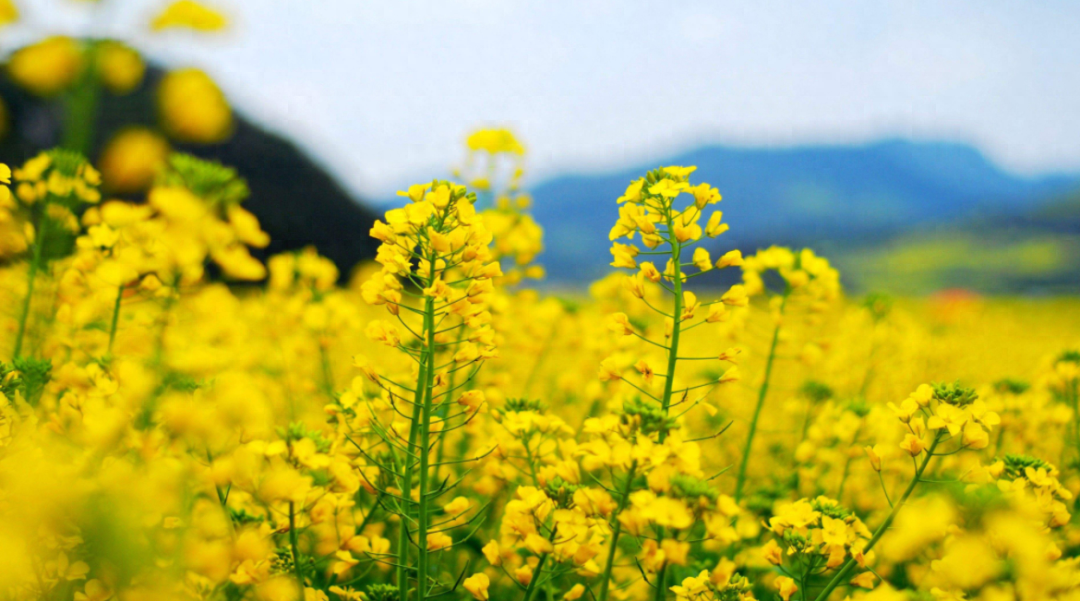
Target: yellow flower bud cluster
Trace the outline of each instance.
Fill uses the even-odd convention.
[[[531,196],[520,189],[525,172],[525,147],[510,129],[502,128],[483,128],[471,132],[466,139],[467,154],[463,165],[455,170],[455,175],[478,193],[477,208],[486,228],[493,236],[492,252],[507,271],[500,279],[506,285],[518,285],[524,278],[539,279],[544,276],[543,267],[533,262],[543,250],[543,231],[528,212],[532,202]]]
[[[774,565],[780,566],[787,562],[801,564],[793,571],[800,572],[800,567],[816,563],[827,568],[837,568],[850,558],[854,558],[860,567],[864,567],[868,561],[873,562],[873,552],[863,553],[871,533],[860,519],[833,499],[819,497],[813,500],[803,499],[790,503],[784,503],[775,508],[774,515],[769,521],[769,529],[777,538],[769,540],[763,550],[765,558]]]
[[[223,93],[210,76],[200,69],[186,68],[170,72],[161,80],[157,93],[158,110],[162,127],[173,137],[181,141],[202,144],[209,144],[223,141],[231,135],[233,126],[232,111]]]
[[[80,154],[66,151],[56,150],[41,153],[29,160],[20,168],[13,171],[16,184],[15,195],[19,202],[25,205],[32,205],[39,202],[74,203],[83,203],[94,204],[100,201],[101,197],[98,187],[101,183],[101,175]]]
[[[495,262],[489,246],[492,237],[476,214],[473,196],[463,187],[449,182],[435,182],[431,184],[411,186],[408,191],[398,193],[411,201],[405,207],[388,211],[385,222],[377,220],[371,230],[371,235],[382,242],[377,251],[377,259],[383,269],[371,277],[362,287],[364,298],[369,304],[384,305],[391,314],[400,315],[405,284],[417,285],[422,297],[438,301],[438,315],[453,314],[465,319],[471,328],[478,330],[476,342],[486,338],[483,326],[491,321],[485,305],[493,289],[492,279],[503,274],[499,265]]]
[[[774,246],[759,251],[754,255],[746,258],[742,265],[744,285],[748,295],[755,296],[765,293],[766,288],[763,276],[766,272],[776,272],[783,280],[786,293],[793,293],[805,297],[811,305],[816,305],[819,310],[822,303],[834,301],[839,295],[841,290],[839,274],[829,263],[827,259],[817,256],[810,248],[796,252],[787,248]]]
[[[984,401],[978,399],[974,391],[954,385],[942,384],[933,385],[924,384],[899,404],[889,403],[889,407],[907,429],[901,448],[914,457],[948,440],[958,439],[960,448],[981,449],[989,445],[989,431],[1001,422],[996,412],[990,410]]]

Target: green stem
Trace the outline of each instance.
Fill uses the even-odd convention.
[[[782,320],[789,292],[785,291],[779,310],[779,321],[774,330],[766,363],[764,379],[758,393],[757,403],[749,426],[749,430],[743,451],[735,487],[734,498],[736,502],[741,501],[753,441],[756,431],[758,422],[768,391],[782,324]]]
[[[815,565],[815,561],[811,558],[807,563],[805,569],[804,569],[799,581],[800,593],[802,601],[807,601],[808,587],[810,576],[813,572]]]
[[[656,586],[654,590],[654,601],[663,601],[666,597],[667,589],[666,585],[667,575],[667,562],[664,562],[657,574],[656,581]]]
[[[99,93],[96,69],[96,45],[92,41],[88,46],[86,54],[88,58],[86,65],[77,81],[65,98],[64,109],[64,126],[62,136],[62,145],[65,149],[76,151],[84,155],[89,155],[93,145]]]
[[[224,514],[230,531],[235,531],[235,526],[232,515],[229,510],[228,505],[228,493],[230,489],[223,491],[221,487],[215,483],[214,486],[217,498]],[[208,446],[206,451],[206,455],[208,466],[212,466],[214,458]]]
[[[525,438],[522,441],[526,456],[526,461],[529,468],[530,477],[533,485],[538,488],[542,488],[539,481],[535,466],[535,462],[529,443],[531,439],[531,434],[527,434]]]
[[[152,363],[155,368],[159,368],[164,360],[165,340],[165,336],[173,307],[179,295],[180,274],[176,274],[170,288],[170,292],[164,301],[160,316],[161,323],[158,330],[152,359]]]
[[[1066,404],[1070,406],[1073,410],[1073,442],[1078,452],[1080,452],[1080,394],[1078,394],[1080,386],[1075,380],[1070,386],[1067,382],[1065,394]]]
[[[635,460],[632,464],[627,476],[618,507],[612,517],[612,537],[604,572],[602,576],[600,593],[597,597],[598,601],[607,601],[609,588],[614,562],[619,537],[621,533],[621,522],[617,519],[627,505],[633,480],[637,467],[637,463]]]
[[[300,599],[304,598],[303,590],[304,584],[299,560],[298,541],[295,519],[295,506],[294,502],[290,501],[288,506],[289,512],[289,523],[290,529],[289,533],[290,545],[293,562],[294,573],[300,590]]]
[[[397,560],[397,577],[400,601],[408,601],[408,565],[409,553],[408,548],[410,543],[408,518],[411,501],[411,496],[414,462],[411,455],[416,445],[424,393],[419,383],[426,382],[426,376],[430,361],[428,353],[424,353],[419,368],[416,390],[413,403],[413,413],[410,422],[409,438],[404,460],[404,472],[401,483],[402,512],[401,510]]]
[[[524,595],[523,601],[530,601],[534,595],[541,577],[543,568],[550,554],[546,553],[540,557],[535,570]],[[554,526],[548,539],[550,543],[553,542],[555,538],[557,529]]]
[[[414,400],[414,408],[410,426],[409,444],[405,459],[406,463],[402,486],[402,496],[405,510],[401,518],[401,530],[399,536],[398,567],[399,601],[408,601],[407,573],[409,536],[408,531],[408,507],[410,502],[415,463],[410,455],[417,448],[420,465],[419,499],[417,517],[417,600],[422,601],[426,595],[428,553],[426,540],[428,524],[427,506],[430,439],[430,421],[433,383],[435,367],[435,345],[434,298],[428,297],[425,301],[422,333],[426,347],[422,353]],[[430,268],[428,285],[435,280],[436,257],[433,252],[429,260]]]
[[[662,409],[665,416],[669,413],[674,380],[677,364],[681,327],[681,317],[683,306],[681,269],[679,267],[681,252],[681,245],[676,241],[672,242],[672,259],[675,272],[672,279],[674,298],[673,327],[671,341],[669,349],[665,385],[662,400]],[[667,434],[666,430],[661,429],[658,436],[659,443],[663,445]],[[669,217],[669,230],[671,227],[671,221]]]
[[[334,383],[331,365],[327,348],[323,343],[324,333],[319,335],[319,352],[324,392],[329,395],[333,395]]]
[[[1076,409],[1077,417],[1076,421],[1077,439],[1078,448],[1080,445],[1080,380],[1073,379],[1072,383],[1070,389],[1071,389],[1072,403]]]
[[[33,252],[29,266],[27,290],[20,312],[13,353],[13,359],[19,358],[21,354],[34,292],[36,278],[41,266],[46,237],[48,218],[42,213],[38,219],[38,226],[35,231],[36,236],[33,246]]]
[[[531,600],[536,589],[536,584],[539,580],[546,560],[549,554],[545,554],[538,561],[536,570],[525,592],[524,601],[529,601]]]
[[[430,425],[433,397],[435,333],[434,312],[434,299],[430,297],[426,300],[425,309],[424,324],[428,350],[432,363],[432,368],[428,370],[424,384],[424,397],[421,414],[420,437],[420,447],[418,451],[420,455],[418,524],[417,541],[418,549],[417,600],[422,601],[426,598],[429,554],[427,546],[427,537],[430,517],[428,507],[430,464]],[[435,259],[430,262],[434,271]],[[434,272],[430,279],[434,280]]]
[[[108,354],[111,358],[114,343],[118,327],[118,323],[120,312],[122,298],[125,286],[122,283],[118,288],[114,304],[109,337],[108,348]]]
[[[877,341],[872,329],[871,336],[874,337],[871,343],[871,348],[868,357],[868,365],[861,385],[859,391],[859,396],[865,399],[867,391],[874,373],[874,358],[877,351]]]
[[[863,553],[869,553],[891,525],[896,516],[919,483],[923,474],[934,455],[933,454],[940,441],[940,435],[936,435],[934,440],[928,449],[922,462],[918,467],[913,478],[886,518],[874,533],[864,548]],[[854,558],[849,558],[819,594],[815,597],[815,601],[825,601],[835,588],[844,582],[857,563]]]
[[[676,369],[678,361],[678,352],[680,340],[683,305],[682,275],[680,266],[681,258],[681,244],[673,237],[671,242],[672,252],[672,263],[674,271],[672,279],[672,289],[674,298],[672,335],[669,348],[665,385],[662,398],[662,410],[665,416],[669,413]],[[664,586],[667,565],[665,561],[658,572],[654,600],[662,601],[667,594]],[[664,428],[658,432],[658,442],[662,444],[666,441],[667,432]],[[674,231],[673,222],[669,212],[668,223],[668,231]],[[662,528],[658,534],[658,539],[663,539],[664,534]],[[613,540],[613,550],[617,541]]]
[[[850,453],[845,462],[840,483],[838,489],[836,499],[842,503],[845,485],[850,473],[850,467],[852,460]],[[856,446],[862,425],[860,424],[854,435],[850,446]]]
[[[446,436],[440,436],[437,443],[436,460],[434,471],[434,476],[438,481],[445,454]],[[456,353],[464,338],[465,328],[461,327],[458,331],[457,337],[454,344],[450,349],[450,355]],[[452,370],[449,377],[449,383],[446,389],[450,391],[456,390],[458,370]],[[448,404],[444,403],[437,412],[438,417],[445,420],[449,415]],[[443,425],[445,429],[453,425],[448,423]]]
[[[808,397],[806,410],[801,430],[800,438],[794,447],[796,451],[807,438],[815,403],[813,397]],[[792,452],[792,478],[793,484],[792,489],[798,494],[801,484],[801,480],[799,470],[799,462],[797,458],[797,453]]]
[[[385,495],[383,492],[379,492],[373,504],[360,524],[355,529],[355,534],[362,535],[368,524],[369,524],[383,500]]]

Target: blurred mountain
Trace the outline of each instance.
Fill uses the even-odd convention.
[[[615,200],[632,180],[659,165],[697,165],[694,182],[707,181],[717,187],[725,199],[718,205],[732,229],[712,243],[718,251],[737,247],[747,252],[773,244],[807,245],[840,255],[857,248],[861,252],[908,233],[980,218],[1001,220],[1036,219],[1039,210],[1080,184],[1080,174],[1025,177],[1004,171],[971,146],[958,143],[886,140],[863,145],[772,148],[707,147],[610,173],[565,175],[534,185],[535,217],[545,229],[546,249],[542,259],[554,284],[588,281],[609,272],[608,232],[618,215]],[[1056,221],[1049,218],[1030,224],[1035,228]]]

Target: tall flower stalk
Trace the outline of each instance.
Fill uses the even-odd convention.
[[[27,279],[27,290],[19,311],[12,357],[18,358],[22,355],[32,307],[36,281],[49,259],[47,252],[52,244],[65,236],[71,237],[81,229],[76,214],[85,204],[97,203],[100,199],[100,176],[80,153],[62,150],[52,150],[36,155],[13,173],[16,183],[14,198],[27,218],[30,255]]]
[[[464,427],[479,410],[483,397],[474,391],[456,395],[459,385],[448,385],[456,371],[467,371],[466,383],[473,377],[485,360],[496,355],[486,302],[492,290],[491,278],[502,274],[488,247],[492,238],[477,217],[474,208],[475,196],[462,186],[446,182],[414,186],[401,194],[411,201],[405,208],[388,211],[385,223],[377,221],[371,234],[382,242],[377,255],[383,269],[363,285],[363,296],[369,304],[384,305],[399,324],[373,320],[367,327],[368,336],[405,354],[414,365],[415,375],[373,375],[397,417],[407,417],[407,435],[399,430],[394,416],[385,421],[376,417],[371,423],[389,459],[375,460],[382,471],[392,475],[397,492],[379,488],[392,502],[386,503],[400,518],[395,562],[399,600],[428,599],[441,586],[432,564],[432,555],[454,544],[441,525],[432,524],[435,499],[447,492],[447,481],[436,482],[432,475],[441,461],[430,461],[441,436],[454,429]],[[462,410],[451,411],[454,398]]]
[[[782,322],[788,296],[790,289],[785,289],[776,317],[776,321],[771,338],[762,382],[758,389],[754,411],[749,424],[747,437],[742,449],[742,453],[736,480],[734,496],[736,501],[741,500],[752,446],[761,412],[767,397],[781,333]]]
[[[36,226],[35,229],[34,240],[31,245],[31,256],[27,276],[26,293],[19,311],[16,334],[13,352],[13,358],[18,359],[22,353],[22,349],[34,294],[36,280],[42,264],[43,250],[47,236],[47,220],[40,215],[34,222]]]
[[[625,280],[627,289],[651,311],[661,316],[665,329],[662,343],[639,332],[624,312],[609,316],[609,329],[618,334],[637,337],[651,348],[663,349],[664,374],[656,374],[646,359],[640,359],[633,367],[639,378],[624,374],[633,358],[624,354],[613,355],[602,363],[601,380],[622,380],[637,392],[637,396],[657,404],[650,410],[664,425],[644,433],[654,435],[657,444],[664,445],[672,426],[668,423],[673,406],[688,402],[687,411],[695,405],[687,399],[690,391],[737,379],[735,367],[703,385],[676,389],[675,382],[680,361],[697,360],[734,361],[735,351],[729,350],[712,357],[680,357],[679,350],[683,333],[702,324],[726,320],[727,306],[746,306],[746,298],[741,286],[735,286],[714,303],[701,303],[693,292],[686,289],[687,280],[717,268],[742,264],[741,253],[736,250],[725,254],[714,264],[706,249],[697,245],[703,236],[716,237],[728,229],[720,211],[713,211],[703,228],[699,223],[706,208],[722,200],[717,189],[706,183],[692,186],[688,180],[695,167],[666,167],[652,171],[632,183],[620,199],[620,217],[611,231],[613,266],[639,270]],[[598,596],[601,601],[608,599],[615,556],[622,530],[620,516],[626,508],[639,472],[636,460],[616,487],[619,492],[618,505],[611,517],[612,534]],[[658,566],[654,587],[656,600],[666,595],[666,561]],[[664,303],[650,286],[656,284],[671,297],[671,313],[664,310]],[[643,255],[666,259],[664,271],[660,272],[652,262],[637,262]],[[645,249],[613,241],[625,238],[632,241],[639,232]],[[663,377],[662,390],[657,396],[650,389],[656,377]],[[691,323],[706,305],[709,309],[707,316]],[[665,529],[661,525],[657,530],[658,538],[664,539]],[[685,204],[678,201],[684,195],[693,199]],[[684,268],[694,268],[695,273],[686,275]]]
[[[770,340],[762,383],[758,389],[755,405],[744,444],[736,478],[734,497],[738,501],[742,499],[747,477],[747,472],[759,421],[768,395],[779,347],[784,335],[783,330],[790,300],[797,298],[813,312],[821,312],[828,302],[836,298],[840,291],[839,275],[826,259],[818,256],[809,248],[797,252],[781,247],[771,247],[746,258],[743,264],[743,279],[746,293],[751,296],[762,295],[769,296],[774,326]],[[770,272],[776,274],[781,281],[782,291],[775,294],[769,293],[763,275]]]

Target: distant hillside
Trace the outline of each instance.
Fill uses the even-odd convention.
[[[884,241],[859,243],[835,249],[835,260],[856,289],[886,290],[902,294],[921,294],[949,287],[963,287],[985,293],[1074,294],[1080,291],[1080,195],[1074,193],[1037,206],[1020,215],[1004,214],[963,219],[905,233]]]
[[[609,257],[607,234],[617,215],[616,199],[632,179],[659,165],[698,165],[693,181],[708,181],[718,188],[725,199],[719,205],[732,229],[717,242],[719,248],[739,247],[747,251],[770,244],[815,245],[826,250],[862,246],[922,228],[993,215],[995,219],[1033,218],[1037,209],[1079,184],[1080,176],[1021,177],[1004,171],[971,146],[956,143],[889,140],[859,146],[812,146],[789,148],[744,148],[712,146],[611,173],[568,175],[542,182],[532,188],[536,219],[544,226],[547,249],[542,258],[553,281],[570,283],[593,279],[607,272]]]

